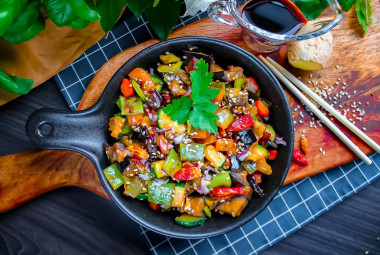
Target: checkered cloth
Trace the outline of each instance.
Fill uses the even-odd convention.
[[[153,253],[158,254],[229,254],[255,254],[274,244],[289,235],[321,214],[340,202],[346,197],[352,195],[371,182],[380,175],[380,154],[375,154],[370,156],[374,163],[368,166],[358,160],[303,180],[283,187],[267,208],[252,221],[240,228],[227,234],[211,238],[196,240],[169,238],[155,233],[146,229],[142,228],[142,233],[146,238]],[[153,33],[143,18],[138,22],[131,14],[127,12],[110,33],[107,39],[104,38],[89,49],[70,65],[55,76],[55,80],[72,111],[76,109],[87,86],[98,69],[109,59],[121,51],[152,38]],[[181,18],[176,27],[180,27],[205,17],[207,13],[203,13],[194,17]]]

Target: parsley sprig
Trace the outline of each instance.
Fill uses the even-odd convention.
[[[190,78],[192,82],[192,91],[191,100],[189,97],[183,96],[179,99],[173,100],[172,104],[168,105],[164,108],[164,112],[173,120],[178,122],[179,124],[183,124],[188,120],[195,129],[199,129],[213,133],[218,133],[217,124],[215,121],[219,119],[217,115],[213,112],[219,108],[211,102],[218,95],[221,90],[210,88],[209,85],[212,81],[213,73],[208,71],[208,64],[201,58],[196,64],[196,69],[190,73]]]

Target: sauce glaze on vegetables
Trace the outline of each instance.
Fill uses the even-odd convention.
[[[112,145],[108,144],[103,145],[110,164],[104,171],[105,176],[114,190],[123,186],[125,195],[134,199],[145,200],[152,210],[170,211],[175,210],[182,215],[174,219],[176,223],[185,227],[192,227],[203,223],[215,213],[229,214],[233,217],[239,216],[246,206],[249,200],[264,196],[264,192],[260,186],[263,175],[271,175],[273,169],[266,161],[275,159],[277,154],[276,133],[272,126],[265,124],[269,117],[270,102],[260,97],[260,86],[253,77],[246,76],[242,67],[230,65],[226,69],[216,64],[213,56],[202,52],[196,47],[183,52],[180,57],[170,53],[162,54],[156,69],[145,70],[136,66],[121,83],[121,94],[116,104],[120,110],[109,120],[109,131],[115,141]],[[192,98],[192,88],[195,92],[199,84],[195,79],[206,79],[207,72],[212,72],[213,79],[206,87],[217,90],[214,97],[210,101],[216,110],[209,116],[215,116],[218,133],[213,133],[192,127],[192,116],[168,116],[166,107],[171,110],[179,102],[192,101],[182,97]],[[177,115],[188,114],[182,104],[181,109],[176,111]]]

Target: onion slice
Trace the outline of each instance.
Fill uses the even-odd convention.
[[[221,172],[216,169],[210,166],[206,166],[205,169],[206,169],[213,172],[218,173],[219,173]]]
[[[276,136],[275,143],[278,145],[282,145],[286,146],[287,145],[286,141],[284,141],[283,137],[281,137],[277,135]]]
[[[172,130],[172,128],[168,128],[170,129],[160,129],[156,130],[156,133],[164,133]]]
[[[183,140],[185,136],[185,132],[184,134],[177,136],[173,139],[174,143],[177,144],[181,143]]]
[[[237,157],[240,161],[244,161],[251,153],[248,151],[246,150],[242,152],[237,155]]]

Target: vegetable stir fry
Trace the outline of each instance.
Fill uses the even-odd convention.
[[[105,176],[114,190],[123,186],[125,195],[135,199],[146,200],[152,210],[170,211],[175,210],[182,214],[175,219],[176,223],[185,227],[193,227],[203,223],[215,213],[229,214],[233,217],[239,216],[247,205],[249,199],[264,197],[264,192],[260,186],[262,182],[262,175],[271,175],[273,169],[267,162],[276,158],[278,144],[286,145],[282,138],[277,136],[273,127],[265,123],[269,117],[271,103],[260,96],[261,90],[254,78],[246,76],[241,67],[231,65],[224,69],[216,63],[213,56],[203,53],[196,46],[182,52],[182,57],[169,53],[162,55],[155,71],[152,67],[149,71],[138,67],[132,70],[122,82],[120,88],[121,94],[116,103],[120,111],[110,118],[109,125],[110,135],[116,140],[112,145],[104,144],[106,154],[111,165],[104,170]]]

